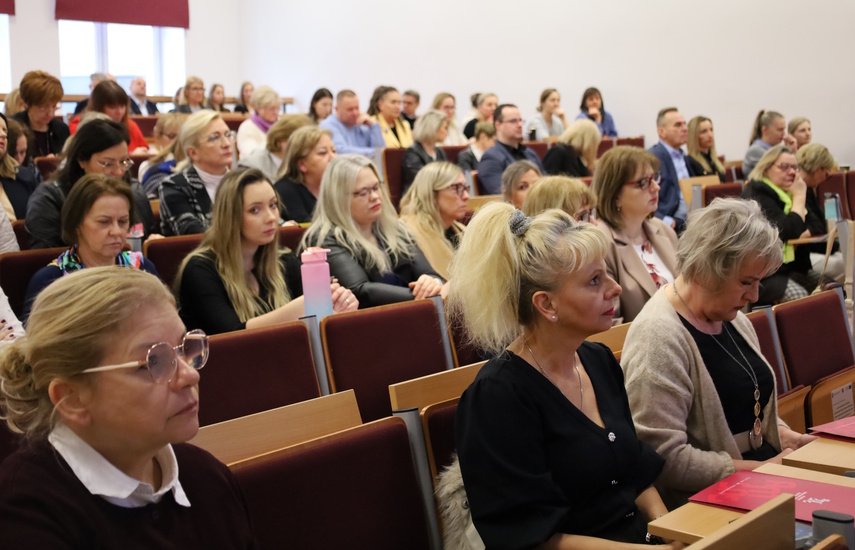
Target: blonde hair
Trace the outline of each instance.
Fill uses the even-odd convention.
[[[266,308],[259,303],[259,297],[252,292],[246,277],[242,254],[242,234],[244,203],[244,189],[249,185],[257,183],[272,185],[259,169],[238,169],[227,174],[219,184],[214,200],[211,225],[204,234],[200,245],[182,261],[173,285],[174,295],[180,299],[181,282],[184,270],[192,257],[201,257],[213,262],[222,280],[231,303],[241,322],[245,323],[249,320],[288,303],[291,298],[281,269],[278,236],[265,246],[259,246],[254,255],[254,266],[252,272],[260,287],[267,290]],[[283,248],[282,253],[289,252]]]
[[[796,153],[796,157],[800,168],[805,172],[809,174],[813,174],[818,169],[832,170],[836,165],[836,161],[830,152],[825,146],[815,143],[810,143],[800,147]]]
[[[300,128],[291,135],[287,151],[277,175],[277,179],[286,178],[301,183],[305,183],[305,176],[299,166],[299,161],[306,159],[317,145],[322,136],[326,135],[332,138],[332,133],[328,130],[322,129],[313,125]]]
[[[626,146],[617,146],[609,150],[599,159],[597,169],[594,173],[591,189],[596,198],[597,210],[598,217],[615,229],[620,229],[623,224],[621,215],[617,205],[617,200],[623,190],[625,185],[631,181],[640,167],[647,164],[656,172],[659,168],[659,160],[654,154],[642,148]]]
[[[27,335],[4,347],[0,353],[0,408],[11,431],[22,434],[30,441],[45,440],[55,424],[54,406],[48,394],[49,385],[55,378],[70,379],[84,370],[98,365],[125,332],[132,330],[141,309],[162,306],[174,308],[174,299],[158,278],[145,272],[112,266],[87,268],[62,277],[43,290],[36,299],[27,324]]]
[[[429,142],[436,143],[436,135],[443,124],[448,122],[446,116],[443,112],[436,110],[430,110],[417,119],[413,132],[413,137],[415,141],[422,142]]]
[[[270,86],[264,85],[254,89],[253,93],[250,98],[250,104],[255,110],[268,106],[280,106],[281,104],[280,97],[277,92],[273,90]]]
[[[716,172],[722,174],[725,172],[725,168],[719,159],[714,142],[710,148],[709,155],[713,162],[714,166],[710,166],[703,154],[701,154],[699,141],[700,125],[704,122],[710,122],[712,129],[712,121],[708,117],[702,116],[696,116],[689,121],[688,126],[688,135],[687,148],[688,154],[698,162],[706,172]]]
[[[783,250],[777,229],[771,225],[756,201],[733,198],[717,198],[705,208],[691,211],[686,219],[686,229],[678,241],[677,252],[678,270],[685,280],[696,283],[711,290],[716,290],[731,277],[735,276],[746,261],[757,258],[763,260],[769,273],[774,272],[782,264]]]
[[[0,176],[6,178],[15,179],[18,169],[18,163],[15,159],[14,156],[17,145],[17,143],[13,143],[8,139],[9,131],[9,124],[8,120],[4,115],[0,115],[0,119],[6,127],[5,133],[7,138],[7,144],[6,149],[2,156],[0,156]]]
[[[566,213],[553,208],[529,220],[507,203],[493,202],[483,207],[468,225],[451,266],[451,281],[448,308],[453,322],[462,323],[473,344],[492,353],[500,352],[534,322],[536,312],[532,299],[536,291],[556,291],[568,275],[588,264],[604,257],[608,246],[604,234],[589,224],[578,224]],[[511,227],[512,217],[517,229],[515,234]]]
[[[749,145],[753,144],[755,140],[762,138],[762,128],[769,127],[778,119],[784,117],[781,113],[774,111],[759,110],[752,127],[751,138],[749,142]]]
[[[187,96],[189,88],[193,84],[199,84],[204,90],[204,83],[202,79],[198,77],[193,76],[189,76],[186,80],[184,87],[183,87],[181,96],[179,99],[179,104],[184,105],[188,104]],[[205,100],[203,99],[200,103],[201,107],[205,105]]]
[[[24,105],[19,88],[14,88],[11,92],[7,94],[4,103],[4,114],[9,117],[24,110]]]
[[[155,167],[164,162],[172,155],[177,165],[187,158],[183,150],[179,145],[180,133],[182,127],[188,116],[187,114],[181,113],[166,113],[159,116],[154,128],[154,135],[163,135],[167,129],[173,128],[178,130],[179,135],[169,146],[164,148],[155,155],[149,159],[149,167]]]
[[[769,149],[758,162],[747,177],[747,181],[761,181],[766,177],[766,173],[769,169],[778,159],[781,155],[786,154],[796,155],[791,149],[784,145],[778,145]]]
[[[579,154],[585,164],[592,172],[597,162],[597,154],[600,143],[602,139],[602,135],[596,123],[588,119],[580,119],[573,122],[564,132],[557,141],[571,147]]]
[[[550,209],[560,209],[575,218],[576,212],[585,207],[594,207],[596,198],[587,185],[578,179],[558,175],[560,176],[548,176],[540,178],[537,185],[528,192],[521,207],[522,211],[528,216],[533,216]]]
[[[401,215],[414,218],[415,222],[423,232],[430,235],[444,246],[449,252],[454,253],[451,245],[445,237],[445,230],[437,203],[437,193],[451,186],[462,174],[462,170],[455,165],[448,162],[440,161],[427,164],[417,173],[414,180],[401,202]]]
[[[189,148],[200,146],[200,138],[202,133],[209,124],[216,120],[223,120],[221,115],[218,111],[208,110],[207,109],[198,111],[188,116],[182,125],[179,135],[176,141],[185,158],[180,162],[176,161],[175,172],[180,172],[192,164],[192,160],[189,155]]]
[[[392,264],[397,262],[399,257],[410,257],[414,240],[404,224],[399,220],[375,165],[364,156],[353,154],[338,155],[329,163],[323,177],[317,202],[310,227],[302,239],[301,247],[321,246],[329,235],[360,262],[367,271],[375,268],[382,273],[390,273]],[[369,169],[379,181],[382,208],[380,217],[374,222],[373,231],[378,240],[385,244],[384,250],[364,237],[353,219],[351,212],[351,202],[357,177],[363,169]]]
[[[266,147],[269,152],[277,154],[280,150],[280,142],[289,142],[291,137],[297,130],[306,126],[311,126],[313,123],[309,116],[301,114],[286,114],[278,119],[270,128],[267,133]]]
[[[794,135],[798,127],[805,122],[810,123],[809,119],[805,117],[795,117],[788,122],[787,129],[787,134]]]

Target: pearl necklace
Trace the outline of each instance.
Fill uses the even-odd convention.
[[[527,340],[524,340],[525,345],[540,371],[546,379],[550,382],[564,395],[563,391],[552,379],[543,368],[534,354]],[[574,355],[574,366],[580,387],[580,395],[579,410],[583,410],[584,389],[582,385],[582,379],[578,364],[575,360],[575,353]]]

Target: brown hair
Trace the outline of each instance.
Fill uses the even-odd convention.
[[[654,154],[642,148],[626,146],[617,146],[607,151],[599,160],[593,178],[591,189],[596,196],[598,217],[614,228],[618,229],[622,227],[622,221],[620,213],[617,207],[617,200],[624,188],[625,184],[633,179],[639,167],[646,164],[651,166],[655,172],[659,167],[659,160]]]
[[[28,109],[37,106],[47,104],[54,104],[60,101],[64,93],[62,85],[59,79],[48,73],[43,71],[30,71],[25,74],[20,84],[20,93],[22,98]]]
[[[270,127],[267,133],[267,138],[266,147],[269,152],[274,153],[278,153],[282,142],[288,142],[293,134],[299,129],[313,124],[312,120],[309,116],[300,114],[289,114],[281,117]]]
[[[110,80],[103,80],[93,88],[87,108],[91,112],[105,112],[106,107],[121,106],[125,106],[125,112],[121,122],[127,126],[128,125],[129,97],[123,88],[114,81]]]
[[[127,199],[129,210],[129,222],[131,226],[137,223],[134,205],[134,197],[130,186],[124,181],[102,174],[89,174],[82,177],[72,188],[63,204],[61,214],[61,227],[63,241],[70,246],[78,242],[78,229],[98,198],[105,196],[120,196]]]

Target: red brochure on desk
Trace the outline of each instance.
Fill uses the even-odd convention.
[[[855,442],[855,416],[853,416],[810,428],[811,431],[823,436],[827,435],[838,439],[842,439]]]
[[[812,513],[816,510],[829,510],[846,514],[855,515],[855,488],[841,486],[793,478],[747,471],[733,474],[691,497],[690,501],[741,511],[752,511],[783,492],[795,495],[795,515],[797,520],[812,523]]]

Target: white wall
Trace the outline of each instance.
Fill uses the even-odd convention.
[[[423,110],[437,91],[449,91],[458,98],[458,117],[466,115],[469,95],[477,91],[495,91],[502,102],[517,103],[526,117],[533,115],[542,88],[557,87],[567,112],[575,112],[585,87],[598,86],[622,136],[645,134],[648,146],[656,141],[655,118],[660,107],[674,104],[689,118],[702,113],[715,121],[718,151],[734,159],[743,157],[754,117],[760,108],[775,109],[789,117],[806,116],[812,120],[815,141],[828,145],[840,163],[855,164],[855,140],[850,129],[855,121],[855,76],[850,55],[855,51],[855,35],[851,31],[855,3],[844,0],[805,3],[799,0],[719,0],[715,2],[691,0],[623,0],[595,1],[537,0],[526,2],[437,0],[419,2],[395,0],[302,2],[267,0],[242,1],[242,70],[253,82],[270,84],[284,95],[293,95],[303,111],[315,89],[324,85],[334,92],[346,87],[356,90],[364,107],[374,87],[383,83],[420,91]]]

